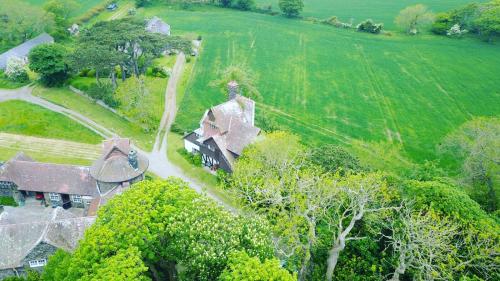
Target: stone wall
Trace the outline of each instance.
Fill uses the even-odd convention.
[[[44,242],[41,242],[31,250],[22,261],[22,265],[23,265],[25,269],[30,269],[35,270],[39,272],[43,271],[44,266],[40,267],[38,267],[30,268],[29,261],[35,260],[46,259],[48,262],[48,258],[56,252],[58,248],[54,246]]]

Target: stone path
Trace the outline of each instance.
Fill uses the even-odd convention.
[[[185,63],[185,58],[184,54],[179,54],[170,77],[165,94],[165,107],[158,132],[152,152],[147,152],[135,147],[137,151],[147,156],[149,160],[149,171],[164,179],[173,176],[180,178],[187,182],[191,188],[199,193],[203,193],[216,201],[231,211],[235,211],[235,209],[226,203],[216,195],[205,190],[203,185],[184,174],[181,169],[169,161],[167,157],[167,135],[174,120],[177,109],[176,100],[177,85],[180,79]],[[32,87],[27,86],[13,90],[0,89],[0,102],[10,100],[21,100],[39,105],[52,111],[60,113],[72,119],[95,132],[105,138],[108,138],[119,135],[112,131],[77,112],[63,107],[38,97],[32,95]]]

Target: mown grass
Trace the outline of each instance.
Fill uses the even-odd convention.
[[[39,106],[21,101],[13,100],[0,103],[0,131],[10,133],[42,137],[61,139],[96,144],[100,142],[102,138],[94,132],[73,120],[61,114],[53,112]]]
[[[398,15],[399,11],[410,5],[420,4],[424,4],[431,10],[435,12],[440,12],[459,7],[472,2],[483,2],[481,1],[459,0],[435,1],[437,0],[373,0],[369,1],[365,0],[308,0],[304,2],[304,8],[301,14],[304,17],[315,17],[321,19],[325,19],[333,16],[337,16],[344,22],[349,22],[351,18],[355,24],[367,19],[372,19],[378,22],[383,22],[385,27],[391,29],[395,29],[394,19]],[[279,12],[278,0],[256,0],[257,6],[262,7],[272,6],[272,10]]]
[[[24,151],[26,154],[35,160],[41,162],[61,164],[80,165],[84,165],[88,166],[92,164],[92,160],[85,159],[72,157],[66,157],[59,154],[56,155],[49,152],[44,152]],[[21,151],[14,147],[8,147],[10,148],[0,146],[0,161],[6,161],[10,159],[18,153]]]
[[[66,88],[46,88],[38,86],[34,89],[33,94],[60,105],[78,112],[91,119],[95,122],[117,133],[122,137],[128,137],[138,146],[146,150],[150,150],[154,143],[155,133],[147,133],[139,126],[96,104],[89,99],[73,92]]]
[[[475,40],[456,40],[428,35],[412,37],[401,35],[388,36],[365,34],[281,17],[212,8],[196,8],[192,11],[176,10],[161,6],[154,6],[141,12],[146,16],[159,15],[171,24],[174,34],[197,32],[203,36],[203,53],[198,59],[194,73],[181,104],[176,123],[183,129],[188,130],[195,128],[205,109],[225,100],[225,96],[217,89],[209,87],[210,82],[218,78],[216,73],[231,64],[245,64],[258,75],[255,82],[264,99],[257,105],[257,114],[266,111],[285,127],[300,135],[307,143],[330,142],[348,145],[354,139],[359,140],[402,144],[403,151],[417,161],[434,157],[434,148],[447,133],[474,116],[499,115],[500,84],[496,82],[500,73],[500,47]]]

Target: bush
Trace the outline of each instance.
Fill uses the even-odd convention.
[[[89,70],[88,69],[87,76],[87,77],[91,78],[95,78],[96,74],[96,71],[93,69]]]
[[[14,206],[14,207],[18,205],[14,199],[13,197],[4,196],[0,196],[0,206]]]
[[[178,153],[190,163],[195,166],[199,167],[202,165],[202,161],[201,154],[197,153],[190,153],[184,148],[179,148],[177,151]]]
[[[357,25],[357,30],[361,32],[366,32],[375,34],[379,34],[382,30],[383,28],[383,24],[381,23],[375,23],[370,19],[368,19],[364,21]]]
[[[255,4],[254,0],[237,0],[236,3],[236,8],[241,9],[239,10],[244,10],[246,11],[252,9],[255,5]]]
[[[22,59],[14,56],[9,58],[7,64],[5,74],[8,79],[14,82],[23,83],[28,81],[29,79],[26,69],[26,62]]]
[[[330,25],[341,28],[352,28],[352,23],[345,23],[340,21],[336,16],[333,16],[328,19],[320,21],[324,24]]]
[[[435,20],[433,24],[432,23],[431,31],[436,34],[441,35],[446,35],[447,31],[450,29],[453,24],[449,14],[447,13],[441,13],[437,15]]]
[[[171,74],[171,70],[163,66],[153,66],[150,71],[148,71],[148,75],[150,73],[151,76],[155,77],[166,78],[170,76]]]
[[[114,92],[112,83],[107,82],[103,82],[105,83],[95,84],[97,83],[92,84],[88,87],[87,94],[89,96],[95,100],[101,100],[107,105],[113,108],[117,108],[120,104],[119,103],[115,98],[114,100],[113,92]]]

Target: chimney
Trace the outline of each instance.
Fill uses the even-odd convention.
[[[232,99],[236,98],[236,96],[240,94],[239,86],[237,82],[233,80],[234,81],[230,81],[227,85],[228,91],[228,100],[232,100]]]
[[[128,156],[128,161],[131,167],[135,169],[133,170],[138,170],[137,152],[134,150],[130,150]]]

